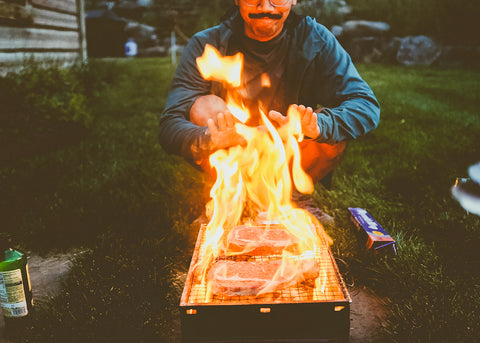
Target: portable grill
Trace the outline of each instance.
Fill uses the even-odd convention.
[[[313,257],[320,267],[320,277],[313,282],[303,283],[259,296],[223,296],[211,295],[206,286],[200,283],[199,273],[195,267],[196,263],[201,260],[204,254],[204,236],[206,225],[201,225],[198,237],[181,299],[180,307],[182,327],[182,339],[184,343],[235,342],[349,342],[350,306],[351,300],[333,257],[326,243]],[[247,259],[251,261],[266,260],[279,257],[267,256],[242,256],[242,260]]]

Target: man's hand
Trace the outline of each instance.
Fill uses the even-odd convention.
[[[304,135],[314,139],[318,137],[320,133],[320,129],[317,122],[317,113],[314,112],[310,106],[306,108],[302,105],[298,106],[299,105],[292,105],[293,108],[297,110],[300,114],[302,131]]]
[[[211,136],[212,147],[214,150],[221,149],[225,149],[233,146],[245,144],[245,139],[236,131],[235,124],[235,120],[232,114],[228,110],[224,113],[219,113],[217,116],[218,128],[212,118],[208,119],[207,123]]]
[[[235,125],[236,120],[228,109],[227,105],[223,99],[213,94],[199,96],[195,101],[190,111],[190,121],[199,126],[208,126],[212,143],[209,149],[213,150],[224,149],[233,146],[245,143],[245,140],[236,132]]]
[[[315,139],[320,135],[320,129],[317,122],[317,114],[313,111],[311,107],[306,107],[302,105],[298,105],[294,104],[289,107],[288,111],[287,116],[283,116],[282,114],[276,111],[269,111],[269,117],[277,123],[281,127],[285,125],[289,122],[292,111],[297,111],[299,115],[302,131],[302,133],[310,138]]]

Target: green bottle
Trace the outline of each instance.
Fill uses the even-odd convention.
[[[21,330],[25,325],[33,308],[33,303],[32,294],[27,262],[27,258],[25,254],[17,250],[10,248],[6,248],[5,243],[0,245],[0,303],[5,321],[5,332],[6,336],[14,336],[21,335]]]

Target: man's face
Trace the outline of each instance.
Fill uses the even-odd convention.
[[[293,5],[295,5],[297,0],[285,0],[285,4],[281,6],[273,6],[269,0],[260,0],[256,1],[250,0],[235,0],[236,5],[239,7],[240,13],[245,23],[244,26],[245,33],[247,37],[260,41],[266,41],[270,40],[276,36],[282,31],[284,23],[288,16]]]

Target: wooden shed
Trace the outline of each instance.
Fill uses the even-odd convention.
[[[10,71],[17,70],[21,67],[24,61],[32,58],[37,62],[50,64],[69,65],[79,60],[87,60],[84,9],[84,0],[0,0],[0,74],[5,74]]]

